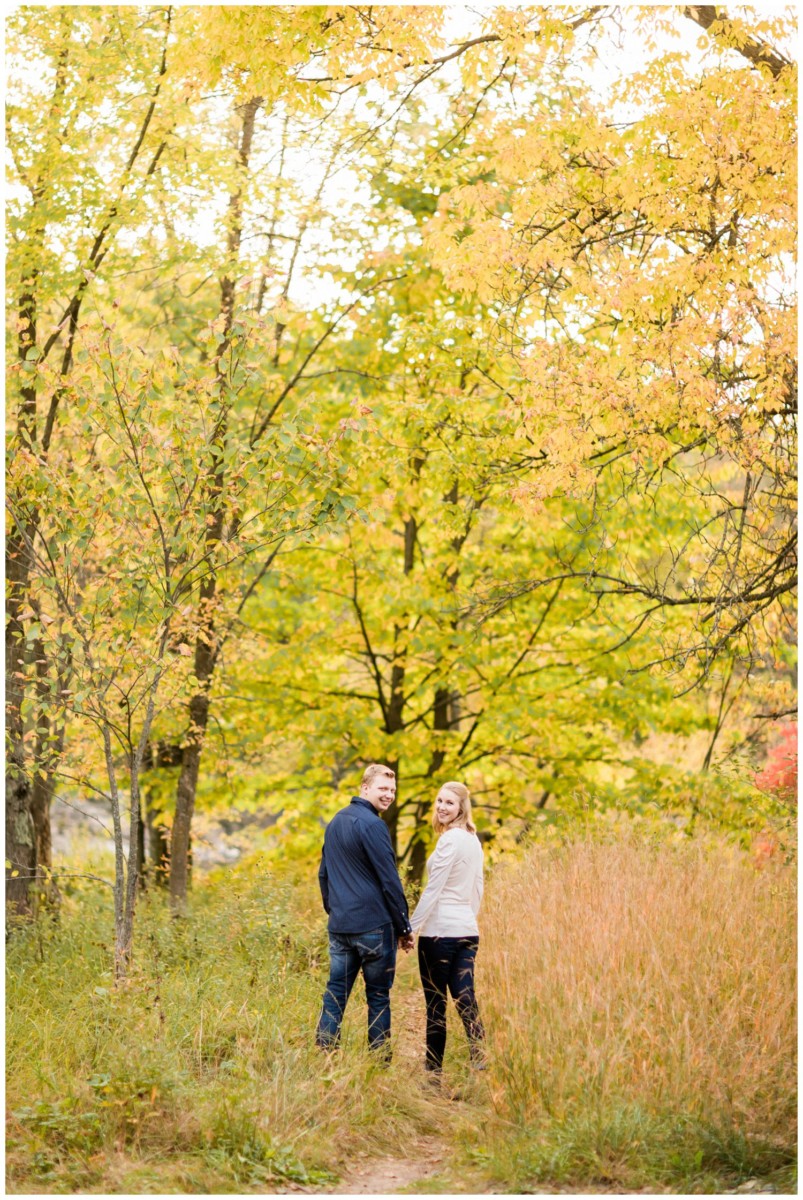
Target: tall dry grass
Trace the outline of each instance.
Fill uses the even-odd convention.
[[[794,1158],[796,1107],[796,970],[794,874],[781,866],[760,870],[732,848],[700,842],[654,845],[622,839],[531,851],[523,861],[496,869],[483,914],[479,983],[493,1050],[492,1100],[509,1148],[488,1158],[509,1176],[512,1162],[520,1184],[548,1176],[634,1184],[704,1174],[782,1169]]]

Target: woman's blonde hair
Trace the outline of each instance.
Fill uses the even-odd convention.
[[[433,827],[436,833],[440,834],[446,829],[457,827],[461,827],[472,833],[476,833],[476,827],[472,820],[472,816],[469,790],[465,785],[459,782],[450,781],[443,784],[439,790],[438,795],[447,791],[459,801],[460,808],[457,818],[446,826],[441,824],[437,816],[437,809],[433,809]]]

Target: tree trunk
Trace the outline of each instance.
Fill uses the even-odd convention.
[[[53,775],[48,775],[44,780],[38,774],[33,783],[31,808],[35,834],[37,867],[41,871],[48,872],[52,867],[52,844],[50,812],[54,781]]]
[[[26,771],[21,707],[22,680],[24,676],[24,641],[21,635],[21,625],[14,616],[13,592],[8,603],[9,619],[6,631],[6,683],[8,697],[6,719],[8,741],[5,784],[6,796],[6,862],[6,899],[9,918],[19,918],[32,915],[32,907],[28,890],[36,871],[36,835],[32,813],[32,787]]]
[[[33,779],[31,809],[34,830],[36,853],[35,872],[36,876],[37,898],[43,900],[54,916],[57,912],[61,898],[56,879],[51,875],[52,861],[51,803],[54,792],[55,777],[53,771],[48,771],[43,779],[39,773]]]
[[[434,794],[422,798],[415,810],[415,829],[411,846],[409,870],[411,881],[419,885],[422,881],[426,862],[426,842],[422,836],[435,798]],[[433,731],[446,731],[452,727],[454,719],[454,706],[458,700],[457,694],[447,687],[436,688],[433,706]],[[433,777],[440,771],[446,756],[444,749],[438,748],[433,751],[428,770],[428,776]]]
[[[58,906],[60,899],[57,883],[51,874],[52,861],[51,805],[55,787],[56,770],[63,753],[66,727],[64,718],[55,722],[50,714],[52,699],[50,684],[50,667],[43,642],[38,639],[34,642],[37,712],[35,758],[36,769],[32,787],[32,814],[35,830],[37,854],[37,895],[55,910]],[[55,662],[59,693],[63,696],[68,689],[72,667],[72,658],[68,648],[64,648],[63,657]]]
[[[28,590],[31,571],[29,544],[33,531],[22,512],[18,512],[6,544],[7,615],[5,650],[7,756],[6,761],[6,859],[12,866],[6,868],[6,898],[9,917],[18,919],[32,915],[33,909],[28,891],[36,874],[36,834],[32,809],[32,785],[27,773],[22,711],[26,676],[26,641],[22,615]],[[33,270],[31,277],[22,281],[19,309],[19,328],[17,344],[17,359],[22,365],[35,347],[37,333],[35,288],[36,274]],[[36,384],[30,378],[20,389],[17,431],[20,447],[30,453],[36,442]]]
[[[419,803],[416,807],[415,815],[416,821],[416,827],[411,844],[409,867],[409,881],[415,885],[420,885],[423,879],[426,862],[426,843],[418,833],[423,832],[422,827],[426,817],[427,808],[432,801],[428,799]]]
[[[114,974],[115,982],[125,976],[130,957],[131,947],[131,939],[126,940],[124,917],[126,882],[126,870],[119,793],[112,749],[111,732],[108,723],[104,722],[102,728],[104,751],[111,802],[115,860],[114,909],[115,942],[114,955]],[[129,855],[132,848],[129,843]]]
[[[148,738],[148,725],[152,717],[154,686],[149,711],[139,750],[132,757],[130,772],[129,856],[127,877],[125,883],[124,903],[121,935],[118,939],[116,965],[120,976],[126,976],[130,964],[133,948],[133,936],[134,918],[137,896],[141,888],[142,859],[140,855],[142,822],[141,817],[140,777],[141,763]]]
[[[189,856],[191,828],[203,742],[208,724],[209,704],[206,692],[201,692],[193,697],[190,703],[190,729],[184,749],[176,796],[176,804],[171,841],[169,883],[170,906],[175,916],[184,913],[190,874]],[[196,664],[196,674],[201,685],[211,677],[212,665],[205,673],[198,672]],[[200,644],[196,648],[196,663]]]
[[[411,840],[409,870],[412,882],[418,883],[422,882],[426,860],[426,843],[423,835],[435,794],[422,799],[415,808],[415,829]],[[435,689],[432,711],[433,717],[432,727],[434,733],[449,731],[458,725],[460,717],[460,693],[442,684]],[[441,769],[446,758],[446,750],[437,746],[432,752],[427,774],[429,778],[434,778]],[[455,565],[444,573],[449,592],[455,594],[459,573],[459,568]],[[466,533],[453,539],[451,545],[455,555],[459,554],[468,533],[468,526]],[[458,497],[458,485],[456,481],[444,498],[444,502],[456,504]],[[458,621],[455,615],[450,622],[453,631],[457,630]]]
[[[143,787],[144,813],[146,832],[143,836],[147,842],[147,850],[144,859],[147,877],[157,888],[166,889],[168,885],[170,853],[170,829],[164,822],[162,810],[154,804],[154,789],[149,786]],[[183,752],[179,743],[168,743],[160,740],[148,744],[143,759],[143,771],[152,772],[181,766]]]
[[[225,516],[224,484],[225,478],[224,452],[227,433],[227,380],[221,364],[229,346],[235,299],[235,284],[232,276],[242,238],[242,187],[229,196],[226,273],[220,279],[221,297],[220,312],[224,320],[222,338],[216,352],[216,365],[218,392],[221,400],[219,417],[211,438],[213,457],[204,485],[210,519],[206,537],[208,557],[206,561],[207,575],[200,588],[198,609],[199,625],[195,650],[195,674],[200,688],[189,704],[189,726],[176,793],[176,804],[171,842],[169,888],[171,910],[175,916],[184,912],[191,867],[189,852],[192,820],[202,751],[209,719],[209,691],[216,661],[218,644],[214,616],[217,582],[214,554],[222,536]],[[238,154],[240,167],[245,171],[248,166],[257,112],[263,101],[256,96],[241,107],[242,128]]]
[[[401,732],[403,728],[403,720],[406,698],[404,692],[406,647],[400,653],[396,650],[402,631],[398,625],[394,627],[394,654],[391,672],[390,696],[385,721],[385,731],[390,734]],[[404,547],[403,572],[406,577],[410,575],[414,566],[417,526],[416,517],[412,515],[405,520],[403,543]],[[398,798],[399,794],[399,760],[389,765],[396,775],[397,798],[387,811],[385,819],[389,829],[394,854],[398,854],[398,827],[400,811]],[[421,458],[413,456],[411,460],[411,466],[414,477],[418,479],[423,462]]]
[[[149,688],[147,707],[140,738],[136,750],[130,749],[129,765],[130,773],[130,796],[128,840],[129,852],[127,865],[124,854],[121,813],[115,766],[113,759],[110,726],[105,719],[102,727],[105,757],[111,797],[114,834],[115,864],[114,902],[115,922],[114,977],[117,983],[127,976],[133,953],[134,916],[139,889],[139,854],[141,822],[140,818],[141,808],[140,780],[143,764],[149,756],[149,740],[154,714],[156,697],[163,670],[163,660],[169,634],[169,621],[163,630],[159,652],[159,665]]]
[[[136,867],[139,891],[145,891],[147,884],[147,873],[145,841],[145,834],[146,830],[141,803],[141,798],[138,802],[139,809],[137,827],[137,844]]]
[[[37,843],[33,812],[33,790],[26,763],[22,709],[26,671],[24,631],[21,614],[28,581],[28,556],[24,538],[15,530],[9,537],[7,545],[6,574],[8,588],[5,657],[7,700],[6,705],[7,752],[5,785],[6,793],[6,861],[6,900],[9,917],[18,919],[33,915],[33,906],[29,893],[37,868]]]
[[[398,855],[398,830],[399,812],[398,795],[400,780],[399,772],[400,770],[400,759],[389,760],[386,765],[393,771],[396,778],[397,797],[383,815],[383,818],[389,830],[394,855]]]
[[[15,919],[32,916],[32,905],[29,889],[36,872],[36,841],[30,801],[31,791],[29,782],[15,752],[11,750],[6,777],[6,891],[7,916],[11,925]]]
[[[163,889],[168,886],[169,870],[169,829],[160,820],[161,815],[150,806],[148,793],[145,793],[145,822],[147,829],[147,841],[146,872],[149,880],[158,888]]]

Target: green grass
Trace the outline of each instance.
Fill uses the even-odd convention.
[[[347,1013],[342,1053],[323,1059],[312,1043],[327,963],[325,931],[311,867],[298,878],[253,861],[197,882],[188,920],[170,921],[161,896],[145,896],[138,911],[134,969],[123,987],[111,983],[111,915],[108,897],[81,885],[65,895],[60,918],[14,934],[7,952],[7,1188],[9,1192],[234,1193],[335,1190],[357,1162],[424,1156],[435,1139],[445,1152],[434,1176],[406,1189],[420,1192],[661,1189],[688,1192],[727,1190],[754,1176],[794,1191],[795,1132],[794,879],[787,869],[759,872],[724,848],[578,844],[504,863],[489,880],[478,964],[478,991],[489,1035],[490,1071],[471,1075],[462,1033],[451,1012],[446,1076],[461,1099],[451,1102],[429,1090],[422,1076],[423,1007],[414,956],[401,956],[394,995],[395,1055],[390,1069],[378,1069],[365,1048],[365,1007],[359,983]]]
[[[364,1046],[365,1005],[357,992],[347,1014],[343,1053],[331,1063],[312,1045],[326,967],[325,926],[313,892],[254,867],[224,873],[196,889],[189,921],[170,921],[161,897],[144,897],[138,911],[134,970],[125,985],[114,988],[111,973],[111,916],[105,897],[81,889],[66,897],[60,919],[17,934],[10,944],[7,963],[8,1179],[8,1190],[265,1191],[295,1182],[313,1188],[334,1185],[354,1154],[399,1151],[432,1122],[433,1100],[422,1084],[410,1087],[410,1062],[379,1072]],[[417,986],[408,968],[407,991]]]
[[[748,1137],[725,1122],[722,1126],[683,1117],[671,1111],[662,1114],[639,1109],[609,1106],[604,1112],[588,1111],[557,1122],[547,1120],[543,1125],[521,1128],[490,1150],[467,1147],[467,1154],[510,1192],[539,1191],[539,1185],[587,1190],[633,1191],[654,1188],[683,1193],[716,1192],[755,1177],[772,1184],[776,1191],[796,1193],[796,1158],[793,1147],[773,1145],[759,1137]]]

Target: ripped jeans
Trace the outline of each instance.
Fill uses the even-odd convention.
[[[364,977],[368,1011],[368,1040],[370,1048],[389,1050],[387,1043],[391,1033],[390,990],[394,980],[397,945],[397,938],[390,923],[364,933],[329,933],[330,972],[316,1033],[316,1045],[325,1048],[335,1048],[339,1043],[341,1026],[346,1005],[356,979],[361,969]]]

